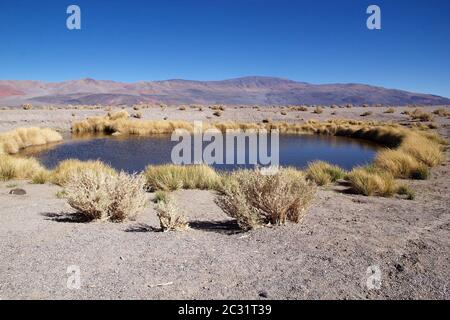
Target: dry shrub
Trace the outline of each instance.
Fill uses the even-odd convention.
[[[427,121],[431,121],[433,120],[433,116],[431,113],[427,112],[422,109],[416,108],[418,109],[416,109],[409,113],[409,117],[410,116],[412,120]]]
[[[397,186],[393,176],[391,174],[377,170],[371,167],[367,167],[363,168],[359,167],[352,170],[347,176],[352,188],[356,193],[361,194],[367,196],[374,196],[390,197],[394,195],[397,190]]]
[[[62,140],[62,136],[57,132],[51,129],[47,128],[40,128],[33,127],[29,128],[19,128],[0,134],[0,154],[16,154],[22,149],[32,146],[44,145],[48,143],[58,142]]]
[[[53,171],[51,179],[53,183],[62,186],[66,185],[70,176],[75,175],[84,171],[89,170],[98,172],[102,172],[106,175],[116,175],[117,173],[114,169],[100,161],[82,161],[74,159],[67,160],[61,161]]]
[[[186,107],[184,106],[180,106],[178,109],[178,110],[183,111],[187,110],[186,109]]]
[[[142,114],[141,112],[137,112],[133,114],[132,117],[134,118],[141,119],[143,115]]]
[[[24,104],[23,106],[22,104],[22,109],[25,110],[29,110],[33,109],[33,105],[29,104]]]
[[[216,111],[212,114],[217,117],[221,117],[222,116],[222,112],[220,111]]]
[[[155,208],[158,217],[160,221],[161,230],[164,232],[171,231],[186,231],[189,227],[185,217],[181,214],[179,209],[172,197],[168,196],[164,201],[160,201],[156,204]]]
[[[216,189],[221,179],[214,169],[206,165],[189,165],[184,166],[178,165],[170,165],[148,166],[145,170],[145,175],[147,182],[147,188],[150,190],[160,190],[171,191],[183,188],[186,189],[208,189],[206,190]]]
[[[87,169],[71,173],[65,185],[66,198],[70,206],[77,210],[77,212],[90,220],[109,220],[118,222],[128,219],[134,219],[137,215],[143,211],[147,203],[147,197],[144,190],[145,179],[140,175],[131,175],[121,172],[115,175],[112,175],[104,171],[99,171],[91,169]]]
[[[395,109],[393,108],[389,108],[383,112],[387,114],[391,114],[395,113]]]
[[[280,169],[278,173],[271,175],[265,175],[259,170],[244,170],[233,172],[225,179],[217,197],[216,202],[223,211],[230,216],[236,219],[239,225],[242,229],[247,230],[258,228],[268,224],[277,225],[283,224],[288,220],[296,223],[300,222],[306,213],[306,209],[313,198],[315,193],[315,189],[305,178],[301,172],[293,169]]]
[[[279,112],[282,114],[280,115],[284,115],[284,116],[288,114],[286,113],[288,112],[284,111]]]
[[[44,173],[45,169],[36,159],[32,158],[23,158],[15,157],[8,155],[0,155],[0,180],[5,181],[16,179],[30,179]]]
[[[307,179],[314,181],[317,185],[322,186],[327,185],[345,177],[346,173],[343,169],[337,166],[321,161],[315,161],[309,165],[306,174]]]
[[[363,113],[359,116],[363,117],[373,115],[373,112],[371,111],[367,111]]]

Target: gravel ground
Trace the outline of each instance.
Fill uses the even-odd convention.
[[[71,208],[55,195],[61,188],[50,185],[33,185],[23,181],[0,182],[0,299],[267,299],[371,299],[450,299],[450,196],[449,191],[450,163],[447,159],[445,164],[433,170],[431,179],[426,181],[407,181],[417,191],[417,198],[412,201],[350,195],[339,187],[320,189],[303,223],[240,233],[236,226],[214,203],[214,193],[207,191],[179,191],[175,193],[176,200],[190,221],[191,229],[186,232],[160,232],[156,215],[151,205],[137,220],[119,224],[98,222],[86,223],[76,219]],[[67,282],[70,276],[67,272],[69,266],[79,266],[81,285],[79,289],[68,289]],[[368,289],[367,280],[379,274],[381,282],[380,287]],[[448,138],[450,134],[449,120],[440,118],[441,132]],[[0,128],[7,129],[15,115],[10,115],[6,120],[0,112]],[[9,190],[17,187],[26,189],[27,195],[10,195]],[[64,120],[53,117],[44,124],[55,123],[67,130]],[[23,118],[13,126],[23,125]],[[39,114],[44,111],[33,111],[29,114]],[[375,275],[366,272],[375,269]],[[403,117],[399,113],[390,117]]]

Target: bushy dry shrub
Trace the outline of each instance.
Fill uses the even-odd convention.
[[[387,114],[391,114],[395,113],[395,109],[393,108],[389,108],[383,112]]]
[[[242,170],[231,173],[228,177],[224,179],[223,184],[215,201],[225,213],[236,219],[239,225],[242,229],[247,230],[258,228],[268,224],[276,225],[283,224],[288,220],[297,223],[304,217],[307,208],[315,193],[315,187],[311,184],[307,182],[304,176],[301,172],[294,169],[280,169],[277,174],[269,175],[265,175],[259,170]]]
[[[317,185],[322,186],[335,182],[340,179],[343,179],[347,173],[343,169],[337,166],[327,163],[323,161],[315,161],[309,165],[306,172],[306,176],[308,180],[314,181]]]
[[[91,169],[87,169],[74,172],[70,175],[65,185],[66,198],[70,206],[77,210],[77,212],[91,220],[102,220],[121,221],[134,218],[143,211],[147,203],[147,197],[144,190],[145,180],[141,175],[131,175],[121,172],[116,175],[112,175],[104,171],[99,171]]]
[[[186,231],[189,227],[185,217],[181,214],[179,209],[172,197],[165,197],[165,200],[158,202],[155,207],[160,223],[161,230],[165,232],[170,231]]]
[[[365,117],[368,116],[373,115],[373,112],[371,111],[367,111],[365,112],[360,115],[361,117]]]

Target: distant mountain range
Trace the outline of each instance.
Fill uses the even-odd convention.
[[[370,104],[403,105],[413,104],[420,105],[439,105],[450,104],[450,99],[435,95],[416,93],[361,84],[324,84],[318,85],[271,77],[259,77],[255,76],[218,81],[171,80],[130,83],[124,83],[106,80],[86,79],[58,82],[0,80],[0,106],[17,105],[28,103],[39,105],[46,104],[64,105],[71,104],[106,104],[110,105],[148,103],[186,104],[288,105],[314,104],[318,105],[341,104]]]

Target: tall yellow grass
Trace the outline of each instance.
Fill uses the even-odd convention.
[[[32,127],[28,128],[18,128],[8,132],[0,133],[0,154],[16,154],[22,149],[32,146],[44,145],[48,143],[57,142],[61,141],[63,139],[61,135],[57,132],[53,130],[48,128],[43,128]]]
[[[59,163],[57,167],[52,171],[51,176],[51,180],[54,184],[62,186],[66,185],[69,180],[71,176],[75,175],[78,173],[88,170],[98,172],[102,172],[108,175],[116,175],[117,173],[114,169],[100,161],[83,161],[72,159],[68,159],[70,160],[65,160]]]
[[[46,170],[36,159],[32,158],[21,158],[13,156],[7,155],[0,155],[0,180],[5,181],[16,179],[36,179],[35,182],[37,182],[40,176],[41,182],[46,172]]]
[[[183,188],[186,189],[215,189],[219,185],[221,178],[219,174],[212,168],[206,165],[193,165],[189,166],[169,165],[162,165],[158,166],[148,166],[145,170],[145,176],[147,180],[147,187],[151,190],[158,190],[171,191]]]

